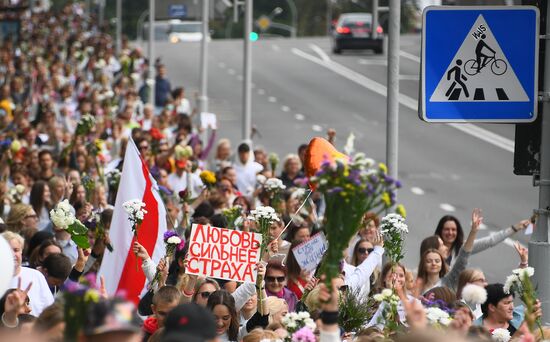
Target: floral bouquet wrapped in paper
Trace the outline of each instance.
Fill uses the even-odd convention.
[[[75,217],[74,210],[66,198],[57,204],[55,208],[50,211],[50,218],[52,222],[57,228],[66,230],[70,234],[72,239],[78,247],[85,249],[89,248],[90,244],[88,238],[88,229]]]
[[[383,164],[377,164],[371,159],[366,158],[364,154],[358,154],[351,158],[343,156],[342,158],[331,161],[327,159],[321,165],[318,171],[309,180],[311,185],[324,195],[326,205],[324,226],[329,246],[320,269],[321,274],[325,274],[328,286],[333,278],[338,276],[340,272],[340,262],[342,258],[342,251],[346,248],[349,241],[357,232],[364,214],[369,211],[380,213],[395,204],[394,190],[400,187],[400,183],[387,175],[387,167]]]
[[[172,231],[168,231],[164,233],[163,239],[165,244],[165,255],[164,257],[168,263],[169,259],[173,257],[176,251],[181,251],[185,246],[185,241],[178,236],[176,232]],[[158,268],[153,279],[149,285],[149,289],[154,289],[158,283],[160,279],[160,273]]]

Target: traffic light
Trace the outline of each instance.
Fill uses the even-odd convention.
[[[514,174],[519,175],[529,175],[538,174],[540,169],[540,154],[542,114],[543,109],[542,103],[539,102],[537,120],[531,123],[521,124],[516,124],[515,133],[514,168]],[[546,31],[546,0],[522,0],[522,5],[529,5],[538,7],[540,11],[540,32],[543,36]],[[539,42],[539,57],[538,80],[538,87],[539,91],[544,90],[544,74],[545,46],[546,40],[542,39]]]
[[[251,42],[257,41],[259,37],[258,33],[251,31],[253,32],[250,32],[249,38]]]

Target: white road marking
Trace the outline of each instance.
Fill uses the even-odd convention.
[[[319,125],[312,125],[312,130],[318,132],[320,132],[324,129]]]
[[[290,107],[283,105],[282,107],[281,105],[281,110],[284,112],[288,112],[290,111]]]
[[[356,113],[351,114],[354,116],[352,117],[354,117],[360,121],[365,122],[367,122],[367,120],[362,116]]]
[[[446,203],[442,203],[438,206],[443,210],[448,212],[452,212],[456,211],[455,207],[450,204]]]
[[[387,87],[334,61],[325,61],[315,56],[298,49],[292,48],[292,53],[302,58],[310,61],[328,69],[366,88],[376,93],[385,97],[387,96]],[[448,123],[446,124],[467,134],[475,137],[509,152],[514,152],[514,141],[482,128],[468,123]],[[416,112],[418,111],[418,105],[417,100],[401,93],[398,100],[402,105]]]
[[[319,55],[322,60],[326,62],[331,61],[330,57],[325,52],[322,48],[315,44],[309,44],[309,46],[313,51]]]
[[[419,187],[412,187],[411,190],[412,193],[416,195],[424,195],[425,193],[425,191]]]
[[[400,56],[407,58],[415,62],[419,63],[421,62],[420,57],[417,56],[413,54],[400,50]]]
[[[305,116],[302,114],[298,113],[297,112],[294,116],[296,120],[301,121],[305,120]]]
[[[269,96],[271,97],[268,97],[268,101],[272,103],[273,103],[277,102],[277,98],[273,96]]]
[[[228,74],[233,75],[237,74],[235,73],[237,72],[233,69],[231,68],[227,70]]]
[[[259,95],[263,95],[265,94],[265,90],[261,88],[260,87],[257,91],[257,92]]]
[[[272,50],[277,52],[280,51],[280,47],[278,45],[274,44],[271,45]]]

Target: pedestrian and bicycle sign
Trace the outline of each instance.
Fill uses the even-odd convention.
[[[419,113],[421,119],[430,122],[530,122],[535,120],[537,115],[537,92],[539,21],[539,12],[536,7],[526,6],[488,7],[440,7],[427,7],[423,14],[421,95]]]

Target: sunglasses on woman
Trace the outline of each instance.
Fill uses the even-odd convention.
[[[286,277],[282,276],[283,277],[278,277],[266,276],[265,279],[266,282],[268,282],[272,283],[276,281],[279,283],[283,283],[285,281]]]
[[[203,291],[205,292],[201,292],[199,293],[203,299],[208,299],[209,297],[213,292],[207,291]]]
[[[360,247],[362,248],[358,248],[358,253],[363,254],[367,253],[369,254],[375,249],[373,248],[366,248]]]

